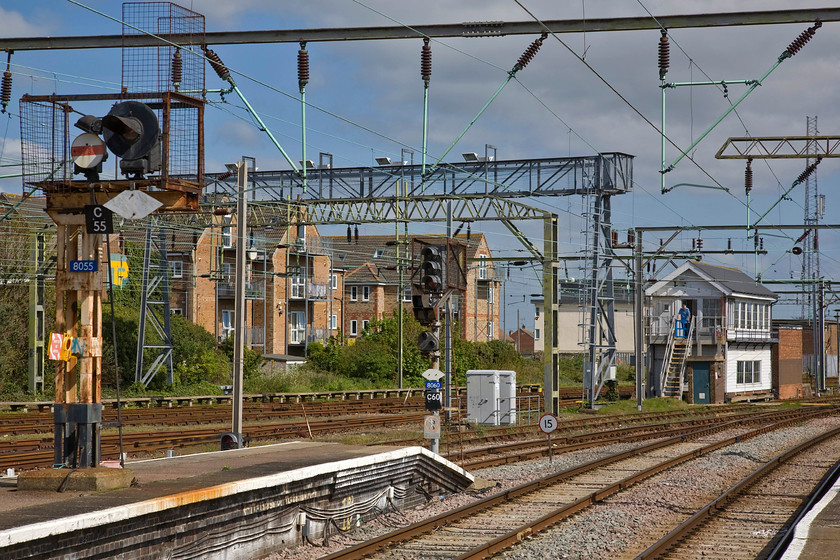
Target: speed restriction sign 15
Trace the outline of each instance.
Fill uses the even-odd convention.
[[[544,433],[549,434],[557,429],[558,425],[558,420],[554,415],[550,414],[544,414],[539,421],[539,427]]]

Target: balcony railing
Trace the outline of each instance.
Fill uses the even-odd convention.
[[[248,346],[261,346],[265,344],[265,331],[264,327],[258,326],[245,326],[245,344]],[[219,342],[224,342],[228,337],[233,337],[236,329],[223,327],[220,332],[219,337]]]
[[[305,284],[301,283],[292,283],[290,290],[290,299],[294,299],[299,300],[304,299],[304,294],[306,295],[306,299],[313,300],[326,300],[329,298],[330,288],[328,283],[323,283],[309,282]]]
[[[329,283],[320,283],[310,282],[307,286],[308,295],[309,299],[326,300],[330,291]]]
[[[307,342],[311,343],[316,342],[323,342],[329,338],[329,330],[324,328],[319,328],[309,327],[307,334]]]
[[[726,328],[725,323],[727,318],[719,316],[702,316],[696,321],[694,335],[701,343],[711,343],[722,337],[729,341],[772,341],[773,338],[769,328],[765,329]],[[676,317],[660,316],[656,317],[647,317],[647,331],[651,340],[655,342],[655,339],[667,339],[671,330],[675,328]]]
[[[245,286],[245,295],[246,299],[263,299],[265,294],[263,282],[248,282]],[[234,298],[235,296],[236,285],[232,282],[221,281],[217,283],[217,295],[221,298]]]

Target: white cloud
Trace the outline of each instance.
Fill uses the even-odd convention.
[[[0,6],[0,36],[5,37],[14,37],[43,36],[49,34],[50,28],[41,23],[31,23],[19,12],[4,9]]]

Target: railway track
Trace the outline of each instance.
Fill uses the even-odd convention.
[[[511,489],[324,557],[329,560],[360,558],[421,558],[425,560],[440,558],[485,558],[501,552],[507,548],[633,485],[674,466],[767,432],[827,414],[832,411],[813,409],[777,412],[772,420],[768,417],[722,422],[715,426],[698,428],[689,433],[654,442],[526,483]],[[728,430],[742,428],[746,423],[759,423],[762,427],[707,443],[695,441]]]
[[[713,422],[729,414],[754,410],[750,405],[733,405],[712,410],[678,411],[663,413],[632,414],[601,417],[596,416],[564,421],[561,434],[554,438],[553,443],[562,447],[557,452],[589,447],[619,440],[629,441],[635,437],[632,432],[640,430],[655,431],[667,429],[675,420],[681,425]],[[458,451],[449,452],[445,456],[467,468],[477,468],[532,458],[549,453],[543,439],[532,439],[537,429],[532,425],[490,428],[486,433],[465,438],[460,433],[444,441],[457,438]],[[246,442],[263,440],[313,436],[344,431],[384,428],[408,424],[419,426],[426,412],[407,412],[368,416],[338,416],[332,407],[323,407],[312,414],[319,420],[291,421],[245,426]],[[182,429],[147,432],[128,432],[123,434],[123,453],[153,452],[196,445],[218,443],[223,427]],[[49,467],[53,465],[53,436],[46,437],[0,441],[0,469]],[[101,439],[102,457],[119,457],[118,434],[104,434]],[[185,412],[190,412],[191,423],[206,424],[214,422],[216,410],[210,417],[203,415],[203,406],[181,412],[175,417],[180,420]],[[421,445],[426,442],[421,438],[376,443],[382,445]],[[309,408],[304,406],[303,411],[284,410],[283,418],[309,416]],[[505,446],[499,441],[520,440]],[[465,447],[484,447],[464,451]],[[383,403],[387,409],[393,403]],[[374,411],[381,412],[381,408],[375,406]]]
[[[553,440],[557,453],[620,441],[631,441],[657,436],[633,434],[638,431],[653,432],[669,429],[675,421],[681,426],[706,424],[736,413],[754,414],[754,407],[747,405],[732,405],[709,410],[700,410],[590,417],[564,421],[560,432]],[[457,447],[459,451],[452,451],[443,455],[466,468],[479,468],[534,458],[549,453],[544,439],[534,439],[535,425],[488,428],[486,433],[465,438],[462,434],[450,435],[443,441],[456,443],[446,443],[445,448]],[[291,421],[245,426],[246,443],[269,439],[306,438],[327,434],[407,425],[420,426],[425,412],[408,412],[371,415],[337,416],[335,410],[329,407],[318,410],[313,416],[322,418],[315,420]],[[155,452],[205,444],[217,444],[225,428],[182,428],[177,430],[126,432],[123,436],[123,452],[130,454]],[[21,469],[53,466],[53,436],[45,436],[40,438],[0,440],[0,469],[11,468]],[[101,439],[102,457],[119,457],[118,434],[104,434]],[[178,418],[190,411],[193,422],[200,424],[212,423],[214,416],[202,417],[203,408],[179,412]],[[422,445],[427,443],[421,438],[375,442],[379,445]],[[309,407],[304,407],[305,414],[299,412],[294,418],[309,416]],[[518,440],[510,444],[498,443],[512,439]]]
[[[755,470],[706,505],[638,556],[637,559],[665,558],[679,560],[691,560],[699,558],[711,560],[743,560],[779,558],[787,543],[786,537],[793,527],[793,521],[820,489],[822,480],[835,477],[840,468],[837,458],[840,454],[840,427],[814,437],[778,455]]]
[[[754,422],[761,417],[772,417],[773,412],[756,413],[748,412],[724,416],[714,416],[688,420],[672,420],[659,423],[635,425],[626,427],[588,432],[553,438],[550,449],[544,436],[538,438],[451,453],[444,456],[468,470],[473,470],[533,459],[554,454],[573,451],[611,444],[637,442],[651,439],[673,437],[689,434],[700,427],[711,426],[723,421],[730,423],[738,421]]]
[[[302,422],[285,423],[245,427],[245,440],[256,439],[303,437],[316,434],[331,433],[344,430],[355,430],[378,427],[390,427],[411,423],[421,425],[425,412],[392,415],[367,416],[355,418],[332,418]],[[129,453],[158,451],[200,444],[219,444],[220,436],[225,430],[220,428],[198,429],[127,433],[123,433],[123,452]],[[52,437],[37,440],[38,449],[32,449],[32,440],[23,440],[30,450],[22,451],[0,452],[0,470],[12,467],[19,469],[53,466],[54,458]],[[103,457],[119,457],[119,439],[117,434],[109,434],[101,436],[101,452]]]

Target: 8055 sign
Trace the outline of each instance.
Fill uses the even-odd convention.
[[[69,272],[94,272],[98,270],[98,262],[95,260],[73,260],[69,262]]]

